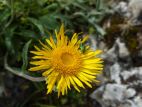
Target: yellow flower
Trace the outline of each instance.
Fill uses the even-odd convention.
[[[47,86],[47,94],[52,92],[53,88],[56,88],[58,92],[58,96],[63,95],[67,93],[68,89],[71,89],[71,85],[72,86],[79,92],[80,92],[80,88],[85,88],[85,85],[91,88],[92,87],[91,83],[94,82],[99,82],[96,80],[96,76],[101,73],[101,72],[103,68],[102,59],[95,56],[99,54],[103,51],[99,50],[93,51],[89,46],[85,46],[83,47],[84,49],[83,50],[80,48],[85,41],[87,40],[88,36],[82,39],[78,40],[78,34],[74,33],[74,34],[70,41],[69,39],[64,33],[64,26],[62,25],[58,34],[55,30],[56,38],[56,43],[51,36],[49,39],[46,39],[46,44],[40,42],[42,48],[35,46],[36,51],[30,51],[35,55],[31,58],[35,60],[29,63],[36,66],[30,68],[29,70],[32,71],[37,71],[42,70],[43,72],[42,74],[45,78]]]

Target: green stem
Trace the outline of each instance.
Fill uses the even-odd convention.
[[[43,77],[33,77],[24,73],[24,72],[19,71],[12,68],[8,65],[7,60],[8,54],[6,54],[4,58],[4,66],[7,71],[9,71],[14,74],[21,77],[34,82],[38,82],[45,81],[45,78]]]

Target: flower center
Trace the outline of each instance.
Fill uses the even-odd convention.
[[[68,66],[73,64],[74,59],[72,54],[67,53],[63,53],[61,56],[62,63]]]
[[[69,47],[65,46],[67,47],[57,48],[53,51],[51,55],[52,55],[51,59],[50,59],[52,67],[53,67],[55,71],[65,75],[71,75],[76,73],[80,71],[81,66],[82,62],[81,64],[82,61],[80,51],[71,47]]]

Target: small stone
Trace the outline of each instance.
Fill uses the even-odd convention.
[[[104,87],[102,86],[99,88],[90,95],[91,98],[96,100],[102,105],[104,105],[102,98],[103,93],[104,91]]]
[[[142,8],[142,0],[130,0],[129,4],[128,5],[128,10],[131,14],[130,19],[132,23],[137,23],[139,20],[140,14],[141,16]],[[141,21],[141,18],[140,19]]]
[[[122,13],[126,13],[128,10],[128,3],[123,1],[119,2],[120,3],[116,6],[115,10]]]
[[[105,93],[104,91],[103,98],[104,100],[108,100],[120,102],[124,99],[124,94],[123,96],[125,89],[126,91],[126,86],[122,85],[114,84],[107,84],[105,88]]]
[[[130,98],[135,96],[136,95],[136,91],[132,88],[128,88],[125,93],[124,95],[126,98]]]
[[[121,42],[120,38],[117,38],[116,41],[116,43],[119,48],[118,52],[119,54],[120,59],[121,58],[128,57],[130,54],[127,47],[126,46],[124,42]]]
[[[125,82],[129,77],[133,75],[132,72],[125,70],[123,72],[122,71],[120,75],[122,76],[122,77]]]
[[[119,107],[137,107],[133,101],[131,100],[126,100],[125,103],[121,103]]]
[[[136,107],[142,107],[142,96],[140,97],[141,96],[137,96],[136,98],[135,96],[134,102],[136,105]]]
[[[119,64],[117,63],[116,63],[112,65],[110,69],[110,78],[113,82],[114,81],[119,84],[121,83],[120,76],[119,77],[121,70],[121,68]]]

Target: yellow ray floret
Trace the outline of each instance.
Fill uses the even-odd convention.
[[[52,37],[51,35],[49,39],[46,39],[46,43],[45,44],[41,42],[40,43],[42,47],[42,48],[35,46],[35,51],[31,51],[31,53],[35,55],[31,58],[34,60],[29,63],[33,65],[35,65],[28,70],[33,71],[43,71],[42,75],[44,76],[46,81],[47,87],[47,94],[52,92],[54,88],[56,88],[58,92],[58,96],[62,95],[67,94],[68,89],[71,89],[73,86],[79,93],[81,88],[85,88],[85,86],[92,87],[91,83],[95,81],[96,82],[97,82],[96,77],[99,73],[100,74],[103,68],[102,59],[97,57],[97,55],[101,54],[103,52],[100,50],[93,51],[89,46],[85,46],[85,51],[83,52],[81,51],[80,46],[87,40],[88,36],[86,36],[82,39],[78,40],[78,34],[74,33],[73,37],[69,40],[67,36],[65,36],[64,31],[64,26],[62,25],[58,34],[55,30],[56,38],[56,43]]]

